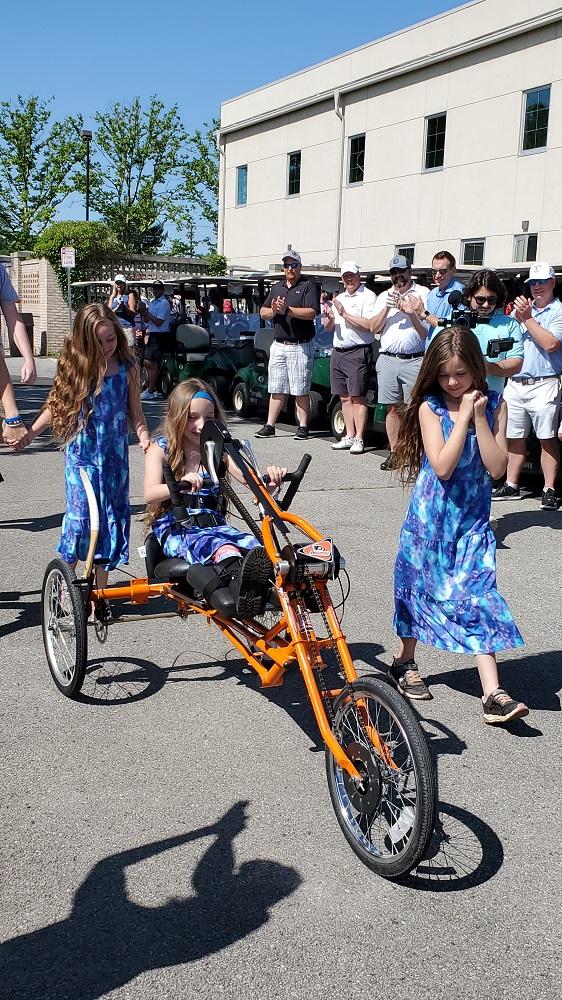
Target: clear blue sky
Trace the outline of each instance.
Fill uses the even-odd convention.
[[[449,0],[403,0],[399,3],[365,0],[310,2],[273,5],[255,0],[163,0],[133,0],[133,4],[106,0],[64,2],[60,0],[28,0],[19,4],[6,4],[2,14],[2,49],[0,57],[0,99],[9,100],[18,94],[54,98],[53,109],[56,117],[82,112],[86,128],[92,126],[94,113],[109,111],[115,100],[126,102],[138,95],[143,100],[155,93],[167,106],[177,103],[183,122],[190,131],[219,113],[221,101],[459,5]],[[67,217],[80,217],[80,203],[65,206]]]

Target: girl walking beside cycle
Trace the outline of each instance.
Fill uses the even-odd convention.
[[[483,718],[487,724],[500,724],[528,715],[528,707],[510,697],[499,685],[496,652],[524,644],[506,603],[496,588],[495,539],[489,523],[492,481],[503,475],[507,464],[506,404],[487,387],[484,362],[477,338],[471,331],[454,327],[437,335],[429,346],[401,425],[395,458],[404,483],[415,482],[400,539],[395,568],[395,604],[394,627],[400,639],[400,648],[388,675],[405,696],[413,700],[430,700],[432,696],[421,678],[414,659],[417,639],[437,649],[474,654],[483,692]]]
[[[144,497],[148,504],[147,522],[157,538],[166,557],[180,557],[192,564],[201,564],[205,569],[199,576],[203,595],[207,601],[217,589],[228,588],[236,604],[239,617],[253,617],[263,613],[271,586],[272,565],[255,537],[228,524],[220,500],[220,488],[214,485],[201,463],[200,435],[205,423],[214,418],[224,421],[224,415],[219,402],[211,387],[194,377],[179,383],[169,396],[163,425],[147,452],[145,462]],[[164,480],[164,461],[168,463],[183,492],[189,524],[176,522],[172,512],[169,489]],[[275,491],[280,485],[287,470],[273,466],[267,468],[270,491]],[[243,477],[227,456],[226,463],[228,474],[243,484]],[[190,580],[196,577],[190,572]]]
[[[87,556],[90,533],[90,522],[87,499],[80,477],[80,469],[85,468],[95,493],[100,513],[100,531],[95,555],[97,587],[107,585],[108,571],[129,561],[130,511],[129,492],[128,421],[132,423],[143,451],[149,447],[150,439],[140,400],[140,381],[138,365],[129,350],[123,330],[110,308],[106,304],[94,303],[80,309],[60,355],[52,389],[43,410],[30,427],[25,444],[29,442],[50,425],[56,438],[65,448],[66,509],[58,551],[62,558],[72,566]],[[96,611],[102,618],[110,613],[106,603]]]

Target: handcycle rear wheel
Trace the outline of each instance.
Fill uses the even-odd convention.
[[[75,583],[76,579],[74,571],[63,560],[55,559],[47,567],[43,581],[41,603],[42,635],[50,671],[56,685],[63,694],[70,698],[75,698],[79,693],[84,680],[87,660],[86,609],[82,595]]]
[[[412,710],[388,684],[374,677],[364,677],[355,682],[338,696],[334,705],[334,735],[363,778],[360,785],[339,766],[330,751],[326,749],[326,767],[329,790],[338,821],[349,844],[364,864],[383,877],[391,879],[408,873],[419,863],[429,846],[435,822],[437,792],[434,768],[423,732]]]

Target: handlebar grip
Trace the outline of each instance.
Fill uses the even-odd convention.
[[[181,491],[168,462],[166,460],[163,464],[163,471],[165,482],[169,490],[174,518],[180,523],[188,518],[184,500]]]

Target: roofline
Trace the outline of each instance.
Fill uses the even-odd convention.
[[[455,58],[541,28],[562,20],[562,5],[556,9],[496,30],[440,51],[402,63],[335,88],[320,92],[261,114],[250,117],[219,129],[219,138],[263,122],[268,121],[367,87],[391,79],[437,64],[451,60]],[[482,2],[482,0],[472,0],[470,2],[445,13],[416,24],[392,34],[396,35],[412,30],[437,19]],[[305,69],[267,85],[268,87],[300,75],[308,70],[317,67],[306,67]],[[360,47],[364,48],[394,36],[390,35]],[[343,53],[324,62],[332,62],[350,53]],[[239,97],[245,97],[266,88],[257,88]]]

